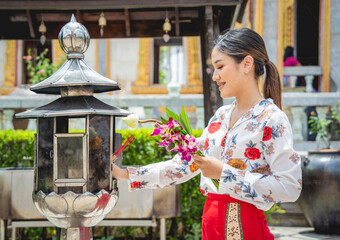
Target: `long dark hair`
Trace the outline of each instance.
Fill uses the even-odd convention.
[[[284,58],[284,60],[285,62],[288,57],[293,57],[294,55],[294,48],[290,46],[287,46],[285,49]]]
[[[281,109],[281,83],[279,73],[277,68],[274,63],[270,61],[266,50],[265,44],[261,36],[254,31],[250,29],[246,28],[236,29],[227,31],[219,36],[215,41],[214,48],[221,52],[230,56],[234,58],[237,63],[239,63],[248,55],[252,56],[254,60],[255,68],[255,75],[256,79],[263,75],[266,70],[265,81],[263,85],[263,93],[265,98],[272,98],[275,104]]]

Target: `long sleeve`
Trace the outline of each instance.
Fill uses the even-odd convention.
[[[288,120],[285,114],[281,111],[276,111],[270,118],[263,122],[246,126],[252,126],[251,131],[255,132],[254,128],[259,127],[261,139],[255,145],[251,140],[243,147],[237,146],[242,149],[245,161],[253,168],[242,168],[242,165],[237,164],[240,159],[232,159],[227,163],[225,163],[220,180],[219,193],[224,194],[230,194],[230,195],[248,202],[272,203],[279,202],[293,202],[299,197],[301,190],[301,161],[299,155],[295,152],[293,148],[292,131]],[[270,208],[272,204],[265,204],[263,208],[266,210]],[[258,163],[254,164],[255,159],[262,159],[262,164]]]
[[[139,167],[127,167],[128,173],[129,171],[130,190],[140,189],[147,188],[162,188],[173,185],[182,183],[196,176],[200,171],[197,166],[192,159],[190,161],[182,160],[178,153],[174,158],[170,160]]]
[[[162,188],[181,183],[185,182],[199,174],[201,172],[197,164],[194,163],[193,159],[192,157],[190,161],[182,160],[179,154],[176,154],[173,159],[147,165],[146,166],[136,167],[129,166],[127,169],[129,173],[130,190],[132,191],[137,189],[150,188]],[[204,141],[203,136],[206,136],[207,128],[203,130],[201,137],[196,139],[202,147]]]

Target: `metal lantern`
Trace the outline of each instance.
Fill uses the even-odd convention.
[[[85,27],[77,21],[72,14],[71,21],[62,28],[59,34],[59,42],[61,47],[67,55],[67,60],[59,70],[47,79],[31,87],[31,90],[37,93],[52,94],[61,94],[60,98],[48,104],[16,115],[17,118],[37,118],[37,133],[35,137],[35,164],[33,201],[38,210],[50,221],[58,227],[68,229],[66,234],[71,235],[75,234],[79,237],[67,239],[87,239],[88,233],[81,234],[80,228],[87,228],[95,225],[99,222],[113,209],[118,199],[118,190],[116,186],[116,181],[112,177],[112,156],[121,140],[120,135],[115,133],[115,118],[129,115],[127,111],[105,104],[93,96],[94,93],[119,90],[117,82],[104,77],[90,68],[83,59],[89,44],[89,35]],[[78,127],[71,127],[76,123]]]

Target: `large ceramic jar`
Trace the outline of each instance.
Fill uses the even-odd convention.
[[[302,209],[309,223],[315,228],[315,232],[327,234],[340,234],[340,149],[327,149],[323,150],[313,150],[308,152],[308,157],[303,160],[302,168],[303,178],[303,188],[299,202]]]

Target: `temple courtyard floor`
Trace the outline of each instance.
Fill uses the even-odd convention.
[[[340,236],[330,235],[315,234],[313,227],[287,227],[273,226],[269,226],[270,230],[275,237],[275,240],[310,240],[319,239],[336,240],[340,240]]]

